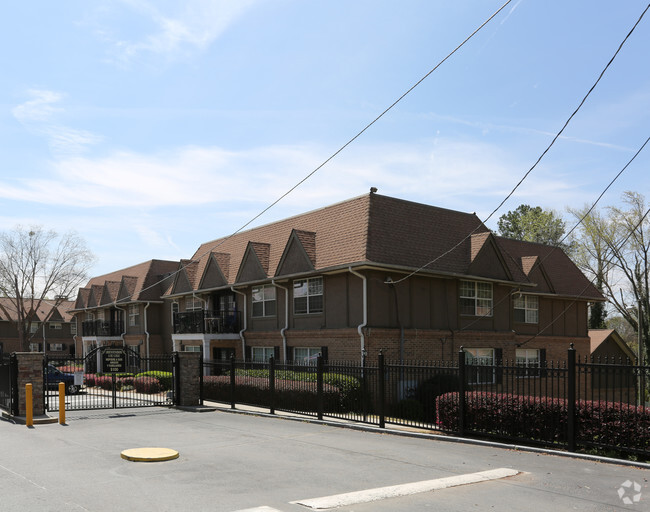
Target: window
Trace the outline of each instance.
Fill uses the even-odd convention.
[[[468,376],[468,383],[473,384],[491,384],[495,382],[495,376],[493,366],[495,362],[495,350],[490,348],[464,348],[466,365],[466,373]]]
[[[269,357],[275,356],[275,347],[251,347],[251,357],[253,362],[266,362],[271,358]]]
[[[171,306],[172,316],[180,311],[179,303],[177,302],[173,302],[172,301]]]
[[[183,347],[183,351],[186,352],[201,352],[201,347],[196,345],[184,345]]]
[[[197,297],[192,296],[185,299],[185,311],[196,311],[200,309],[203,309],[203,301]]]
[[[316,364],[318,355],[322,353],[321,347],[295,347],[293,350],[293,360],[295,363],[308,364]]]
[[[32,322],[30,326],[30,332],[31,334],[35,334],[38,330],[40,326],[40,323],[38,322]]]
[[[129,315],[129,326],[137,326],[139,325],[139,321],[140,311],[139,304],[130,304],[128,309]]]
[[[460,315],[485,316],[492,316],[492,299],[493,295],[491,283],[486,283],[470,281],[460,281]]]
[[[62,324],[59,322],[50,322],[49,325],[49,329],[54,330],[61,330],[62,328]]]
[[[101,309],[97,311],[97,320],[99,320],[103,321],[105,318],[105,311],[102,309]]]
[[[59,351],[57,352],[63,351],[63,344],[61,343],[52,343],[50,344],[49,345],[49,350],[52,351]]]
[[[32,352],[39,352],[40,350],[40,344],[38,343],[30,343],[29,346],[29,351]]]
[[[539,370],[541,361],[541,357],[540,349],[516,349],[516,355],[517,375],[521,377],[529,376],[530,377],[535,377],[539,376]]]
[[[294,281],[293,290],[294,314],[300,314],[323,313],[323,281],[321,276],[317,278],[302,279]]]
[[[70,323],[70,331],[71,335],[76,335],[77,333],[77,322],[76,318],[73,318]]]
[[[514,298],[514,321],[522,323],[538,323],[539,314],[538,305],[538,297],[534,295],[522,295],[520,294]]]
[[[276,288],[273,286],[264,285],[264,286],[253,287],[252,292],[252,316],[257,317],[274,316],[276,313]]]

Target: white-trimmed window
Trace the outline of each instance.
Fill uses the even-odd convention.
[[[275,316],[276,312],[276,290],[275,286],[267,285],[252,287],[252,317],[262,317]]]
[[[86,321],[94,321],[95,317],[95,316],[94,312],[87,312],[86,311],[85,316]]]
[[[39,352],[40,346],[40,344],[38,343],[30,343],[29,346],[29,351],[32,352]]]
[[[495,361],[495,350],[491,348],[464,348],[466,366],[466,373],[469,378],[468,383],[473,384],[491,384],[495,382],[495,375],[493,366]]]
[[[180,306],[178,302],[172,302],[171,305],[171,309],[172,315],[179,313],[180,309]]]
[[[50,351],[59,352],[63,351],[63,344],[61,343],[51,343],[48,348],[49,348]]]
[[[534,324],[538,323],[539,317],[539,303],[538,296],[534,295],[522,295],[520,294],[514,297],[514,321],[521,323],[532,323]]]
[[[70,334],[72,335],[76,335],[77,333],[77,321],[76,317],[72,319],[70,323]]]
[[[50,322],[49,325],[49,329],[52,330],[61,330],[62,328],[62,324],[59,322]]]
[[[539,376],[539,371],[541,359],[539,349],[518,349],[516,351],[516,364],[518,368],[517,375],[521,377],[528,376]]]
[[[315,365],[317,361],[318,355],[321,354],[321,347],[293,347],[293,360],[295,363],[306,364],[311,364]]]
[[[293,296],[294,314],[300,314],[323,313],[323,281],[322,277],[295,280],[293,284]]]
[[[492,316],[493,289],[491,283],[478,282],[472,281],[460,281],[460,315],[483,316]]]
[[[186,311],[193,311],[202,310],[203,308],[203,302],[200,298],[192,296],[191,297],[187,297],[185,300],[185,305]]]
[[[103,309],[101,309],[97,311],[97,320],[99,320],[103,321],[105,318],[105,310]]]
[[[251,347],[251,358],[253,362],[267,362],[273,356],[275,356],[275,347]]]
[[[30,328],[30,333],[33,334],[34,334],[39,330],[40,326],[40,322],[35,322],[35,321],[31,323]]]
[[[139,304],[130,304],[128,308],[129,318],[129,326],[138,326],[139,324],[140,310]]]
[[[183,347],[183,351],[186,352],[201,352],[201,347],[197,345],[184,345]]]

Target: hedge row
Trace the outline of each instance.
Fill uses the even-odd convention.
[[[566,443],[567,439],[568,416],[567,411],[567,400],[554,398],[521,396],[486,392],[466,392],[465,425],[471,430],[497,435],[548,442]],[[576,440],[579,444],[629,448],[647,451],[650,447],[650,409],[631,405],[616,403],[580,400],[576,402]],[[453,392],[439,396],[436,400],[438,425],[443,429],[454,431],[458,429],[459,393]]]
[[[275,387],[274,404],[276,408],[310,412],[315,412],[317,408],[317,383],[293,380],[275,379]],[[269,378],[259,377],[235,376],[235,402],[269,406],[270,402]],[[203,399],[227,402],[231,401],[231,384],[229,376],[208,376],[203,378]],[[323,384],[323,393],[324,411],[331,412],[339,411],[341,407],[341,393],[337,387],[327,384]]]
[[[158,393],[166,389],[171,389],[171,387],[164,387],[161,382],[157,377],[138,374],[138,376],[129,375],[125,375],[116,378],[116,390],[121,391],[135,390],[140,393],[151,394]],[[92,374],[84,374],[84,384],[88,387],[99,387],[105,390],[112,390],[113,382],[112,376]]]

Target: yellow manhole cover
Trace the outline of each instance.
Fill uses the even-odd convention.
[[[138,448],[128,449],[121,452],[121,457],[126,460],[138,462],[154,462],[171,460],[179,457],[178,451],[172,449],[155,447],[146,447],[144,448]]]

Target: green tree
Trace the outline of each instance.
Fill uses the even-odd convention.
[[[85,246],[85,242],[74,233],[59,235],[53,231],[47,231],[40,227],[23,228],[19,226],[14,231],[0,233],[0,294],[10,300],[0,303],[1,312],[15,324],[22,350],[27,352],[32,336],[31,327],[34,322],[44,322],[49,320],[35,317],[43,301],[47,301],[55,307],[75,293],[79,285],[87,279],[87,273],[94,260],[92,253]]]
[[[562,240],[565,234],[566,223],[554,210],[544,210],[539,206],[533,207],[523,204],[501,216],[498,221],[498,228],[500,236],[525,241],[533,242],[560,247],[567,252],[571,249],[570,244],[566,244]]]

